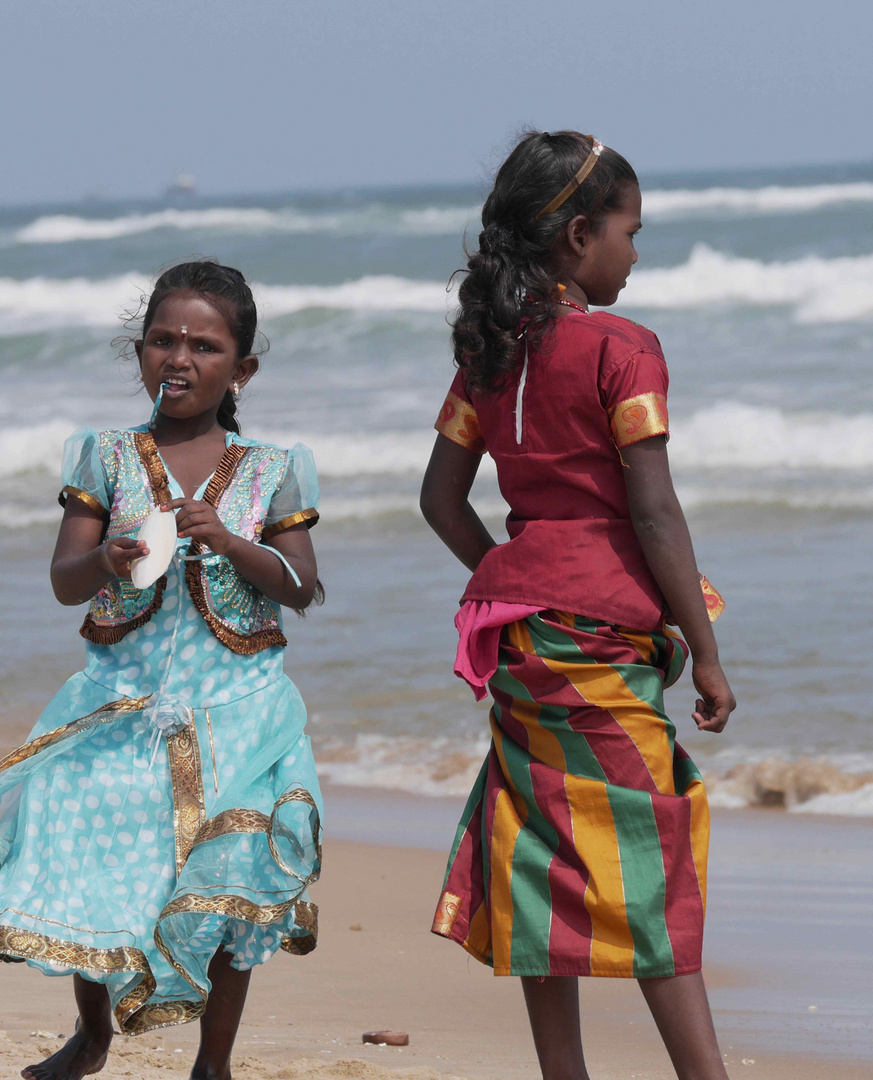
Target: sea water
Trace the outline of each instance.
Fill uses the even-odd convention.
[[[301,622],[288,617],[287,669],[310,705],[310,730],[322,771],[331,781],[432,794],[458,794],[467,788],[487,747],[487,711],[452,674],[454,613],[467,573],[427,530],[417,510],[417,491],[433,439],[432,424],[453,374],[446,323],[457,294],[449,276],[464,263],[463,242],[475,244],[485,184],[462,187],[414,188],[138,203],[109,202],[0,209],[0,591],[5,639],[0,654],[0,745],[19,739],[50,695],[82,663],[81,609],[60,608],[50,595],[48,564],[61,511],[56,502],[63,439],[78,425],[123,426],[144,422],[151,410],[130,364],[110,344],[162,265],[183,256],[206,253],[242,269],[253,285],[271,347],[240,405],[244,433],[288,445],[302,440],[314,450],[323,485],[322,520],[313,533],[328,602]],[[740,705],[724,735],[699,735],[689,719],[695,693],[688,674],[667,698],[680,738],[708,776],[713,802],[727,807],[769,803],[796,811],[873,815],[873,681],[868,660],[873,590],[873,379],[873,165],[823,169],[645,177],[640,259],[615,310],[654,329],[663,344],[671,372],[671,463],[702,568],[728,599],[718,630],[722,657]],[[473,500],[499,538],[505,513],[490,460],[484,459]]]

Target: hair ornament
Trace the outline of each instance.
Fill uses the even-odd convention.
[[[593,169],[604,148],[602,144],[592,136],[588,136],[592,141],[592,147],[583,164],[566,186],[544,207],[536,215],[537,220],[554,212],[578,189]]]

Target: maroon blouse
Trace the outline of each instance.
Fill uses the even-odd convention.
[[[620,449],[651,436],[668,435],[666,364],[656,335],[643,327],[607,312],[572,312],[559,317],[539,352],[532,349],[498,392],[469,394],[459,370],[435,426],[443,436],[475,452],[490,452],[496,463],[500,488],[511,510],[506,522],[510,540],[491,549],[474,572],[462,599],[525,604],[571,612],[646,632],[660,628],[666,604],[649,570],[631,522]]]

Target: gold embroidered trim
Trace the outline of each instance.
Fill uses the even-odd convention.
[[[274,805],[267,832],[268,845],[272,856],[277,864],[283,872],[295,878],[307,887],[318,879],[320,875],[322,858],[322,847],[319,836],[320,828],[320,818],[317,806],[313,797],[305,788],[298,788],[281,795]],[[278,810],[284,805],[293,801],[306,802],[315,812],[313,826],[313,840],[316,850],[316,862],[314,871],[305,878],[301,878],[283,859],[280,854],[273,835],[274,825]]]
[[[237,632],[226,626],[210,609],[205,598],[204,578],[205,568],[196,560],[191,560],[186,563],[185,573],[187,586],[193,602],[216,638],[234,653],[245,655],[251,655],[275,645],[284,647],[288,642],[279,627],[268,627],[248,635]],[[232,442],[226,449],[224,456],[204,492],[203,501],[216,508],[238,465],[247,452],[245,448]],[[202,554],[203,546],[198,540],[192,540],[188,556]]]
[[[621,402],[609,410],[609,419],[615,443],[619,449],[660,434],[669,435],[669,426],[666,397],[661,393],[649,392]]]
[[[214,785],[214,790],[217,794],[219,788],[218,781],[216,761],[212,726],[210,713],[208,708],[204,709],[207,726],[212,764]]]
[[[169,479],[153,437],[150,432],[135,432],[134,437],[134,442],[141,461],[145,469],[152,491],[153,500],[156,508],[171,500],[171,494],[169,484]]]
[[[69,942],[30,930],[24,930],[8,926],[0,926],[0,952],[22,959],[33,959],[53,966],[105,974],[128,972],[142,975],[140,982],[117,1003],[115,1013],[122,1031],[132,1032],[129,1021],[132,1014],[139,1010],[156,989],[156,982],[147,959],[141,950],[126,946],[107,949],[100,949]]]
[[[450,935],[460,911],[461,897],[444,890],[440,898],[430,932],[444,936]]]
[[[283,938],[280,944],[282,950],[293,955],[305,955],[316,949],[318,933],[318,907],[310,901],[298,900],[295,905],[295,921],[298,927],[306,931],[304,935],[293,936],[289,935]]]
[[[81,489],[76,488],[71,485],[65,485],[62,489],[58,496],[58,501],[62,508],[66,506],[67,498],[71,496],[79,500],[106,520],[108,521],[110,516],[110,511],[106,508],[91,494]]]
[[[59,740],[68,738],[99,724],[114,719],[117,714],[141,711],[149,699],[147,696],[135,699],[124,698],[106,704],[84,717],[71,721],[67,724],[48,732],[13,750],[0,760],[0,773],[28,759]]]
[[[265,541],[294,526],[305,522],[309,529],[319,521],[319,512],[312,507],[292,514],[281,519],[264,528],[260,538]]]
[[[700,582],[705,601],[710,622],[715,622],[725,609],[726,605],[725,599],[703,574],[700,574]]]
[[[206,821],[205,807],[199,746],[194,725],[190,724],[175,734],[166,736],[174,807],[173,822],[174,826],[177,876],[181,872],[197,836]]]
[[[483,454],[487,451],[481,431],[475,409],[470,404],[449,390],[434,427],[442,435],[461,446],[476,453]]]
[[[245,833],[265,833],[269,830],[270,819],[267,815],[252,809],[233,808],[224,811],[206,821],[197,834],[194,841],[195,846],[212,840],[223,835]]]
[[[133,618],[115,626],[108,626],[97,624],[89,611],[84,620],[79,632],[81,636],[94,643],[104,645],[116,644],[124,638],[129,633],[150,621],[155,612],[162,607],[163,594],[167,584],[167,575],[162,575],[155,583],[155,591],[153,599],[146,609]]]

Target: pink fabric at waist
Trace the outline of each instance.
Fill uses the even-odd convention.
[[[526,618],[542,609],[541,607],[492,601],[468,600],[462,605],[455,618],[455,624],[460,636],[454,668],[455,674],[466,681],[473,691],[477,701],[487,697],[485,687],[497,669],[500,634],[503,626]]]

